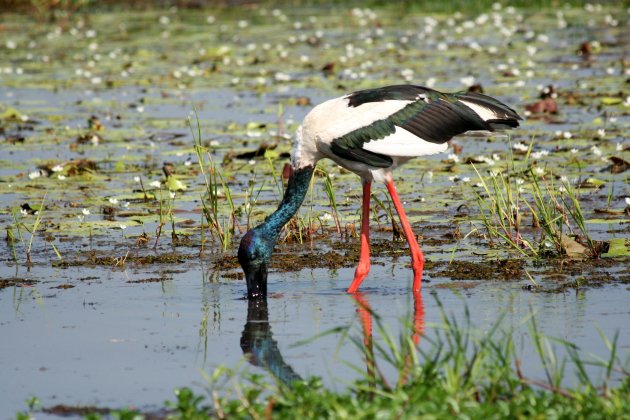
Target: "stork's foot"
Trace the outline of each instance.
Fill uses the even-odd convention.
[[[349,293],[356,293],[358,290],[362,282],[368,274],[370,270],[370,262],[365,263],[360,261],[355,271],[355,275],[353,280],[350,286],[347,291]]]

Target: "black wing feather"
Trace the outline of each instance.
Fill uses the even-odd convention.
[[[352,131],[332,141],[331,148],[334,153],[346,159],[365,163],[371,166],[384,168],[392,165],[393,161],[389,156],[368,151],[362,148],[364,143],[384,138],[394,133],[397,125],[425,141],[437,144],[445,143],[456,135],[469,131],[481,130],[492,131],[516,127],[521,117],[512,109],[498,100],[483,94],[463,92],[452,94],[445,94],[422,86],[406,85],[395,85],[387,87],[357,91],[347,96],[350,107],[359,107],[366,103],[391,100],[414,101],[388,117],[374,122],[369,125]],[[474,111],[458,100],[463,100],[491,110],[497,114],[498,118],[485,121]]]
[[[360,148],[344,148],[333,142],[331,145],[332,152],[341,157],[348,160],[366,163],[367,164],[373,167],[380,168],[386,168],[393,165],[393,159],[386,155],[376,153]]]

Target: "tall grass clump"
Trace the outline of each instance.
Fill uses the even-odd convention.
[[[586,225],[586,220],[579,201],[579,191],[570,184],[563,176],[531,167],[528,161],[531,148],[531,143],[524,160],[518,170],[513,157],[510,166],[506,171],[490,171],[489,176],[484,176],[473,166],[479,180],[478,185],[479,189],[473,188],[480,213],[480,219],[491,246],[502,245],[524,256],[534,257],[555,256],[566,256],[579,258],[588,257],[594,258],[600,256],[602,246],[592,239]],[[531,221],[528,227],[526,220],[529,216]]]
[[[198,116],[196,114],[196,132],[190,121],[189,123],[194,143],[194,147],[198,160],[199,167],[204,179],[205,185],[205,196],[201,197],[203,215],[208,225],[210,234],[213,240],[217,240],[224,251],[230,248],[235,231],[237,227],[237,220],[235,212],[235,208],[230,189],[223,176],[214,163],[209,150],[203,145],[200,124]],[[229,215],[224,215],[220,210],[222,206],[222,200],[226,200],[230,210]]]
[[[601,251],[600,246],[592,239],[586,227],[586,221],[579,200],[578,190],[572,187],[569,182],[565,180],[558,185],[539,178],[534,172],[530,170],[532,192],[534,199],[535,207],[527,204],[534,218],[534,223],[540,226],[544,232],[541,241],[541,248],[547,243],[552,245],[558,255],[599,257]]]
[[[30,226],[25,223],[23,214],[21,209],[12,209],[13,225],[6,228],[7,236],[7,241],[11,249],[12,258],[16,264],[19,261],[16,246],[18,239],[22,246],[24,252],[26,265],[30,267],[32,263],[32,252],[35,236],[42,223],[44,210],[44,205],[46,197],[44,196],[40,204],[34,213],[35,219]],[[45,239],[51,246],[56,255],[59,260],[63,259],[59,251],[51,239]],[[14,231],[14,227],[17,233],[17,237]],[[28,233],[28,239],[26,239],[26,233]]]

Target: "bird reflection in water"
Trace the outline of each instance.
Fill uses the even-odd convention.
[[[266,299],[249,299],[248,304],[247,320],[242,333],[240,343],[243,353],[251,364],[266,370],[283,383],[288,385],[302,378],[284,361],[276,340],[274,340],[269,321],[269,313]],[[373,312],[366,296],[360,292],[352,295],[357,306],[357,310],[362,328],[363,340],[368,377],[374,386],[376,383],[376,365],[374,354],[372,332],[372,316]],[[413,292],[414,304],[414,309],[412,333],[412,340],[415,345],[419,345],[421,336],[424,332],[424,307],[421,292]],[[406,369],[400,374],[399,383],[404,383],[412,363],[411,356],[406,361]]]
[[[301,380],[300,376],[285,362],[279,350],[277,341],[274,340],[269,321],[269,315],[267,301],[266,299],[258,299],[254,300],[250,299],[248,305],[247,321],[244,327],[241,337],[240,344],[242,351],[252,365],[260,367],[270,372],[272,375],[283,383],[288,385],[295,381]]]

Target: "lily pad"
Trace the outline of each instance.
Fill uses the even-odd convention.
[[[603,257],[626,257],[630,255],[630,238],[614,238],[610,240],[608,252],[601,255]]]

